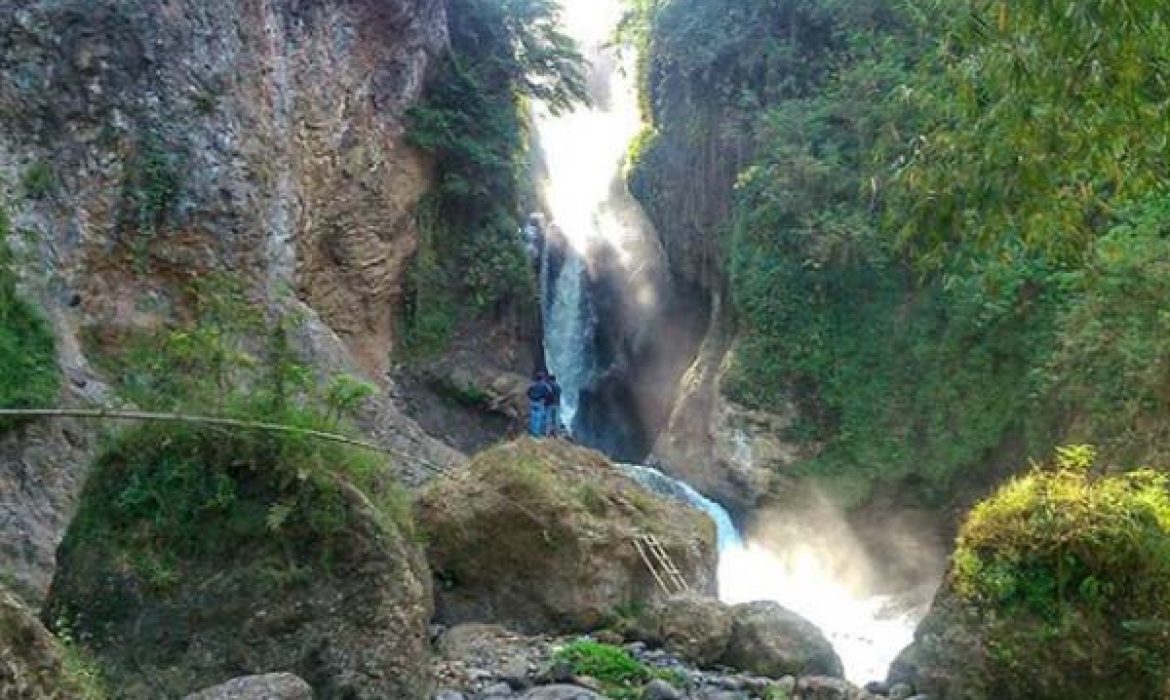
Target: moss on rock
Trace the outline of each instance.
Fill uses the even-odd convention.
[[[47,321],[31,304],[18,295],[11,251],[6,240],[10,228],[5,210],[0,206],[0,408],[10,409],[25,408],[43,408],[51,405],[58,392],[60,376],[56,361],[55,339]],[[16,422],[10,418],[0,418],[0,431]]]
[[[416,509],[418,522],[428,541],[428,556],[438,582],[437,599],[440,619],[452,623],[477,621],[506,623],[526,631],[573,631],[594,629],[605,623],[619,607],[657,599],[662,593],[635,549],[634,540],[639,533],[655,534],[695,591],[713,591],[716,560],[715,525],[701,512],[651,495],[598,453],[557,441],[525,439],[481,452],[465,468],[433,483],[420,497]]]
[[[1044,700],[1170,697],[1170,478],[1148,469],[1102,476],[1091,475],[1093,450],[1083,447],[1061,448],[1051,469],[1037,469],[1010,482],[972,511],[961,531],[948,577],[910,647],[895,661],[890,680],[907,680],[939,700],[1027,699]]]
[[[292,436],[146,425],[129,431],[110,444],[95,464],[83,493],[79,511],[58,553],[59,565],[47,605],[46,620],[65,624],[96,656],[121,698],[177,697],[240,675],[292,670],[311,684],[319,698],[417,697],[426,693],[426,626],[431,613],[430,581],[399,496],[389,485],[378,486],[378,461],[348,449]]]

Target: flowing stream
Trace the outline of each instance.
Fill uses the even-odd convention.
[[[615,51],[605,46],[622,13],[622,0],[566,0],[565,28],[578,40],[593,64],[592,84],[597,106],[557,117],[536,109],[536,131],[547,174],[541,194],[550,219],[546,229],[564,244],[563,261],[552,278],[546,254],[542,279],[546,361],[563,387],[562,422],[572,429],[582,390],[587,389],[599,370],[594,353],[597,322],[588,283],[590,253],[600,244],[619,254],[619,262],[632,270],[652,262],[638,259],[654,253],[653,234],[642,217],[629,214],[638,207],[623,185],[622,168],[628,146],[641,127],[632,70],[625,70]],[[859,589],[823,543],[759,541],[744,538],[725,509],[687,485],[646,466],[624,465],[626,472],[649,489],[705,511],[716,523],[718,532],[720,598],[729,603],[771,599],[815,622],[832,641],[845,666],[847,678],[857,683],[884,678],[891,659],[909,642],[920,611],[908,610],[893,600]],[[630,289],[629,298],[636,298],[642,291]]]

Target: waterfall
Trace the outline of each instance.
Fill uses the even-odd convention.
[[[562,421],[572,432],[582,390],[588,388],[601,369],[595,356],[597,316],[590,294],[590,256],[605,250],[629,271],[646,264],[647,250],[658,243],[651,228],[627,212],[640,209],[624,185],[623,167],[628,146],[641,128],[632,71],[623,67],[615,48],[608,46],[609,35],[621,16],[623,0],[594,0],[566,4],[565,22],[591,63],[590,85],[595,105],[567,114],[554,115],[537,106],[534,115],[536,141],[547,176],[539,191],[548,216],[546,242],[558,245],[556,259],[560,264],[554,280],[549,278],[550,255],[544,255],[542,277],[548,284],[543,302],[546,364],[562,386]]]
[[[720,553],[732,551],[743,548],[744,542],[729,513],[717,503],[703,496],[687,483],[669,477],[656,469],[647,466],[630,464],[619,464],[622,471],[650,490],[686,504],[705,512],[716,524],[718,549]],[[721,590],[730,583],[723,580],[722,570],[719,577]]]
[[[627,147],[641,128],[632,70],[623,69],[614,50],[605,45],[621,14],[623,0],[567,0],[565,24],[593,63],[595,107],[555,116],[536,108],[534,116],[538,145],[547,174],[540,191],[547,216],[541,280],[546,363],[562,386],[562,421],[571,431],[581,406],[582,391],[589,388],[602,369],[596,355],[598,322],[590,285],[590,255],[604,248],[625,274],[624,301],[636,321],[649,316],[656,303],[655,266],[661,264],[662,252],[639,207],[625,188],[622,170]],[[622,469],[646,488],[707,513],[715,523],[718,534],[720,599],[729,603],[771,599],[815,622],[836,647],[850,680],[860,683],[884,677],[891,658],[909,642],[919,613],[850,583],[849,566],[832,547],[790,540],[766,543],[743,537],[724,507],[698,493],[694,488],[648,467],[623,464]],[[560,246],[554,259],[548,252],[550,241]]]
[[[551,284],[551,299],[546,303],[545,320],[545,348],[547,365],[555,373],[562,388],[560,419],[564,426],[571,431],[577,411],[581,388],[587,386],[596,371],[589,349],[593,346],[593,337],[595,325],[585,289],[586,277],[583,260],[579,254],[570,253],[566,257],[556,278]]]

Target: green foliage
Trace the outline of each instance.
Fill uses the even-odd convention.
[[[56,178],[50,164],[45,161],[36,161],[25,170],[22,176],[21,185],[25,195],[32,199],[43,199],[49,196],[56,188]]]
[[[402,489],[389,481],[384,460],[374,453],[311,438],[301,432],[282,433],[179,423],[145,425],[119,433],[105,445],[87,481],[80,511],[68,536],[68,546],[108,551],[161,589],[176,583],[190,559],[232,560],[236,556],[274,559],[294,570],[300,549],[318,542],[327,554],[335,536],[347,526],[350,509],[343,495],[343,483],[353,484],[370,497],[385,528],[413,531]],[[297,319],[264,317],[236,287],[221,280],[206,280],[192,292],[196,320],[125,339],[113,354],[94,354],[125,397],[145,408],[218,416],[327,432],[349,431],[345,423],[374,389],[351,377],[335,377],[321,387],[310,369],[298,362],[287,338],[296,330]]]
[[[38,311],[17,294],[13,254],[8,245],[9,223],[5,210],[0,206],[0,408],[44,408],[53,405],[58,392],[60,378],[56,360],[55,340],[49,324]],[[18,421],[0,418],[0,431],[9,428]]]
[[[1112,458],[1147,459],[1164,455],[1168,412],[1165,297],[1165,196],[1158,194],[1167,150],[1165,23],[1146,1],[1092,12],[1090,0],[1062,5],[1068,16],[1050,17],[1051,4],[994,2],[939,2],[927,8],[892,2],[841,3],[834,0],[758,0],[740,3],[637,0],[624,26],[625,35],[640,46],[646,103],[655,125],[637,145],[632,185],[653,212],[660,190],[644,186],[646,169],[670,169],[686,148],[697,149],[695,178],[718,182],[718,172],[708,168],[711,128],[743,122],[751,151],[738,177],[722,250],[739,337],[722,387],[730,397],[751,407],[778,410],[794,399],[802,410],[790,437],[818,445],[817,456],[796,469],[821,481],[844,505],[859,505],[877,488],[892,488],[912,499],[945,502],[958,478],[966,478],[1005,450],[1040,454],[1062,438],[1098,442]],[[1104,95],[1116,83],[1124,100]]]
[[[582,59],[572,41],[557,28],[559,5],[552,0],[451,0],[448,9],[451,50],[428,89],[424,102],[411,110],[409,138],[416,146],[435,155],[439,170],[439,188],[420,209],[420,247],[411,273],[406,325],[407,351],[426,355],[443,347],[464,311],[482,314],[516,303],[530,304],[535,294],[530,267],[519,238],[519,217],[527,174],[527,135],[525,99],[539,99],[556,112],[587,100]]]
[[[557,651],[555,659],[569,664],[576,675],[589,676],[602,682],[606,697],[617,698],[636,698],[641,696],[634,688],[652,679],[651,669],[631,656],[627,651],[619,647],[587,640],[578,640]]]
[[[1044,1],[946,0],[925,20],[945,29],[935,52],[924,58],[923,75],[906,91],[927,122],[912,146],[902,149],[906,164],[896,178],[891,222],[922,265],[938,266],[961,245],[973,245],[994,250],[1014,240],[1062,259],[1076,261],[1107,226],[1109,215],[1119,207],[1140,200],[1165,178],[1170,141],[1170,26],[1162,0],[1115,3],[1092,0]]]
[[[97,661],[87,650],[82,647],[74,637],[70,621],[63,619],[59,619],[54,622],[55,633],[61,643],[62,657],[62,684],[70,690],[73,700],[106,700],[112,696],[108,689],[107,680]]]
[[[149,130],[143,134],[125,161],[123,169],[122,196],[122,208],[118,214],[117,228],[121,232],[138,234],[137,242],[162,232],[170,223],[175,213],[183,185],[182,171],[184,158],[181,153],[167,145],[158,133]]]
[[[1059,449],[1052,468],[1037,469],[1012,481],[972,510],[960,533],[954,558],[952,587],[964,602],[978,610],[994,666],[988,674],[1004,687],[1028,688],[1036,698],[1091,697],[1159,697],[1166,684],[1170,650],[1164,639],[1170,624],[1170,483],[1165,475],[1146,469],[1104,477],[1090,474],[1096,451],[1083,445]],[[1062,672],[1070,666],[1081,669],[1076,675]]]
[[[1114,459],[1162,462],[1170,455],[1166,417],[1170,414],[1170,349],[1164,339],[1170,338],[1170,315],[1165,308],[1170,293],[1170,195],[1151,198],[1122,215],[1119,224],[1094,241],[1085,265],[1064,275],[1060,281],[1068,291],[1069,303],[1059,311],[1057,347],[1044,370],[1049,387],[1064,413],[1075,417],[1073,438],[1093,439]]]

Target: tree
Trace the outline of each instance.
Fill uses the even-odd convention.
[[[891,216],[901,232],[901,240],[926,266],[937,267],[956,246],[969,243],[988,249],[1016,241],[1062,260],[1075,260],[1086,251],[1093,238],[1107,228],[1114,211],[1147,195],[1167,173],[1170,138],[1170,25],[1162,0],[937,0],[936,9],[954,18],[935,55],[927,57],[922,80],[905,91],[926,115],[927,127],[906,146],[904,163],[895,176]]]

